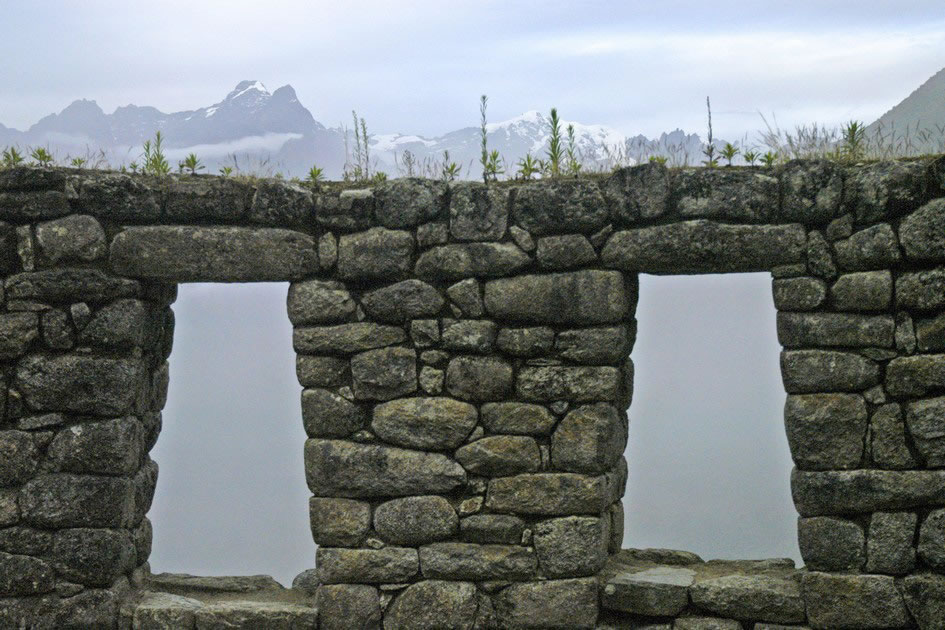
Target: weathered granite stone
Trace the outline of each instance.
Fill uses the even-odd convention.
[[[316,496],[330,496],[358,498],[446,493],[466,483],[466,473],[460,465],[443,455],[388,447],[335,440],[309,439],[305,446],[306,475],[309,487]]]
[[[916,449],[924,460],[927,466],[935,468],[945,466],[945,421],[945,397],[940,397],[907,403],[906,423]]]
[[[855,233],[850,238],[834,243],[834,249],[838,268],[845,270],[865,270],[886,268],[899,262],[901,257],[896,236],[889,224],[883,223]]]
[[[609,404],[599,403],[577,408],[568,413],[555,429],[551,443],[551,457],[553,469],[563,471],[590,474],[601,474],[612,468],[624,451],[627,437],[625,423],[616,409]]]
[[[502,590],[497,597],[495,604],[496,612],[506,625],[517,630],[589,630],[594,629],[598,615],[598,589],[596,580],[592,578],[576,578],[578,579],[554,580],[514,584]]]
[[[319,264],[322,270],[329,270],[333,268],[337,261],[338,250],[337,249],[337,240],[332,233],[327,232],[318,238],[317,249]]]
[[[533,543],[543,575],[551,578],[585,576],[594,575],[602,569],[607,558],[608,534],[607,521],[601,518],[569,516],[541,521],[534,528]]]
[[[406,335],[402,327],[388,326],[367,322],[359,322],[332,326],[296,328],[293,333],[293,346],[297,353],[349,354],[397,344],[406,340]]]
[[[886,389],[892,396],[922,396],[932,392],[945,389],[945,353],[935,355],[919,355],[908,357],[901,357],[894,359],[888,364],[886,374]]]
[[[481,545],[472,543],[444,542],[425,545],[420,548],[420,570],[424,577],[448,580],[523,580],[533,577],[538,564],[533,551],[516,545]]]
[[[106,253],[106,242],[104,230],[96,219],[87,215],[71,215],[66,217],[38,224],[36,228],[36,240],[46,261],[51,265],[73,261],[87,262],[99,259]]]
[[[831,288],[831,297],[835,308],[842,311],[882,311],[888,309],[892,300],[892,290],[893,286],[891,273],[887,270],[883,271],[860,272],[841,275]]]
[[[458,306],[466,317],[479,318],[485,313],[482,295],[482,290],[481,285],[475,278],[470,278],[456,283],[447,288],[447,293],[452,303]]]
[[[387,610],[384,621],[384,630],[471,630],[477,626],[480,601],[475,585],[469,582],[456,582],[436,580],[423,580],[407,587],[394,601]]]
[[[609,240],[602,251],[601,260],[605,266],[629,272],[660,273],[709,273],[767,271],[773,266],[794,263],[803,259],[806,237],[803,227],[799,225],[768,225],[754,226],[721,224],[706,220],[695,220],[617,232]]]
[[[417,178],[400,178],[383,182],[375,187],[374,192],[376,199],[375,216],[382,225],[388,228],[409,228],[438,218],[445,209],[447,193],[447,185],[441,181]]]
[[[930,202],[903,220],[899,228],[901,242],[907,258],[911,260],[934,262],[945,262],[945,199],[937,199]]]
[[[901,408],[898,404],[890,403],[878,407],[873,413],[871,418],[872,454],[874,462],[881,468],[894,469],[906,469],[916,467],[917,463],[906,442],[905,431]]]
[[[730,619],[724,619],[712,617],[694,616],[692,617],[682,617],[675,620],[673,626],[673,630],[741,630],[742,626],[738,621]]]
[[[856,353],[818,350],[798,350],[796,351],[783,351],[780,358],[781,370],[785,389],[789,393],[841,392],[861,391],[878,383],[880,378],[880,365]]]
[[[380,537],[389,544],[415,546],[449,538],[456,533],[458,526],[458,516],[448,501],[440,496],[414,496],[391,500],[376,507],[374,518],[374,527]]]
[[[18,503],[18,494],[17,490],[11,489],[0,489],[0,528],[6,528],[14,525],[19,521],[20,515]],[[9,530],[0,529],[0,550],[11,550],[5,548],[4,539],[4,533],[9,532]],[[13,551],[19,551],[14,548]]]
[[[594,477],[571,473],[549,473],[547,474],[522,474],[510,477],[494,478],[489,481],[486,503],[486,508],[496,512],[512,512],[520,514],[548,515],[599,514],[608,504],[606,477],[600,476]]]
[[[59,431],[49,446],[47,453],[56,470],[64,472],[89,473],[117,475],[130,475],[136,472],[142,460],[143,430],[141,423],[133,416],[98,422],[88,422],[72,425]]]
[[[868,532],[867,549],[867,562],[865,568],[868,573],[882,573],[896,575],[908,574],[915,566],[916,553],[913,545],[917,522],[917,514],[910,512],[876,512],[871,518]]]
[[[314,542],[319,545],[350,547],[359,545],[367,534],[371,526],[371,508],[370,503],[348,499],[324,497],[311,497],[309,508],[311,530]]]
[[[697,582],[690,589],[692,603],[709,612],[731,618],[758,621],[794,623],[806,621],[805,606],[800,586],[797,582],[789,578],[759,575],[729,575]]]
[[[494,241],[501,240],[506,230],[509,210],[508,203],[508,191],[476,182],[458,182],[450,185],[450,233],[454,239],[465,241]]]
[[[778,339],[784,346],[790,348],[815,346],[832,347],[870,347],[891,348],[894,344],[894,321],[891,316],[881,315],[865,315],[838,313],[799,313],[779,312],[777,318]]]
[[[318,612],[318,627],[322,630],[347,630],[351,628],[362,630],[380,630],[382,615],[378,590],[373,586],[361,584],[326,584],[318,586],[316,598],[316,605]]]
[[[527,357],[539,356],[546,353],[551,349],[555,335],[553,329],[546,327],[530,327],[528,328],[502,328],[497,335],[496,344],[501,351],[514,356]]]
[[[204,604],[195,599],[178,595],[158,592],[144,591],[134,605],[134,609],[130,614],[132,627],[141,630],[168,630],[172,628],[194,628],[194,612]]]
[[[171,592],[179,592],[202,593],[218,595],[238,593],[251,593],[263,591],[280,591],[283,587],[270,576],[266,575],[231,576],[197,576],[179,573],[162,573],[147,576],[147,583],[155,588]]]
[[[945,307],[945,266],[933,269],[903,273],[896,279],[896,303],[899,308],[912,309],[927,311]]]
[[[363,230],[370,227],[374,219],[375,198],[373,189],[359,189],[357,190],[345,190],[336,195],[332,194],[317,195],[315,199],[315,217],[318,224],[330,230],[349,232]]]
[[[945,573],[945,509],[931,511],[922,523],[919,531],[918,546],[918,555],[924,563],[939,573]]]
[[[497,433],[528,435],[548,435],[557,420],[546,407],[540,405],[514,402],[506,403],[488,403],[482,406],[482,423],[490,432]]]
[[[854,219],[852,213],[848,213],[830,222],[824,230],[824,234],[827,239],[832,242],[846,238],[852,235],[854,228]]]
[[[75,202],[82,211],[100,218],[130,223],[144,223],[159,220],[161,213],[159,189],[151,188],[152,182],[140,177],[117,173],[96,172],[94,177],[82,177],[77,188]]]
[[[172,223],[193,223],[209,221],[228,223],[244,217],[252,202],[254,188],[249,183],[232,178],[221,179],[201,177],[185,177],[176,175],[166,178],[163,198],[164,204],[164,216]]]
[[[555,349],[560,357],[579,363],[596,365],[603,364],[617,364],[623,361],[630,353],[634,331],[629,332],[626,326],[613,326],[561,331],[557,336],[555,342]]]
[[[670,172],[665,165],[652,162],[616,170],[602,185],[602,192],[613,209],[614,218],[624,225],[631,225],[642,219],[650,219],[664,215],[669,211],[670,189]]]
[[[315,242],[310,235],[283,229],[261,228],[186,226],[145,226],[127,228],[117,234],[111,242],[109,255],[112,268],[121,275],[178,282],[196,281],[213,282],[281,281],[297,279],[316,270],[318,266]]]
[[[31,342],[39,337],[39,319],[36,313],[8,313],[0,314],[0,359],[12,359],[18,357],[26,352]]]
[[[919,320],[915,326],[915,335],[918,349],[924,352],[945,351],[945,313],[934,318]]]
[[[92,586],[110,586],[115,579],[131,570],[135,563],[135,547],[131,534],[125,530],[105,529],[63,529],[55,533],[51,552],[49,556],[51,562],[59,573],[69,580]]]
[[[586,266],[595,261],[597,255],[587,236],[572,234],[568,235],[549,236],[538,239],[536,255],[540,267],[551,270],[562,270]]]
[[[826,223],[835,218],[842,212],[841,204],[843,187],[842,169],[834,162],[826,160],[793,160],[778,168],[777,174],[780,180],[782,198],[780,218],[784,221],[799,221],[808,224]]]
[[[490,320],[463,320],[443,319],[442,324],[442,331],[441,344],[444,349],[457,352],[490,353],[493,348],[497,333],[497,324]]]
[[[889,576],[867,575],[846,575],[811,572],[803,576],[803,588],[809,622],[813,628],[827,630],[864,630],[884,628],[901,628],[909,625],[909,617],[902,596],[896,588],[893,578]]]
[[[532,252],[537,248],[534,240],[528,231],[521,228],[515,225],[509,226],[509,233],[516,245],[525,252]]]
[[[382,439],[395,445],[424,450],[451,450],[463,443],[476,424],[478,415],[475,406],[446,397],[420,398],[402,398],[375,406],[371,429]]]
[[[435,315],[441,308],[445,301],[438,291],[430,285],[415,279],[409,279],[365,294],[362,299],[362,305],[369,315],[376,320],[384,322],[401,322],[413,319]]]
[[[439,321],[435,319],[418,319],[410,322],[410,338],[416,348],[426,348],[434,345],[438,343],[440,339],[440,332]]]
[[[415,266],[415,272],[422,280],[451,281],[474,277],[489,278],[511,275],[529,265],[532,259],[513,243],[453,243],[432,248],[421,254]]]
[[[806,250],[807,258],[807,270],[811,275],[830,280],[837,276],[837,269],[833,258],[831,246],[827,242],[822,233],[818,231],[811,231],[808,235]]]
[[[99,302],[124,297],[134,297],[140,292],[140,284],[136,281],[107,275],[98,269],[82,268],[61,268],[13,275],[6,279],[4,283],[7,300],[23,300],[47,303],[84,301]]]
[[[870,223],[909,212],[919,206],[928,194],[928,165],[923,162],[885,160],[871,164],[859,164],[855,167],[846,169],[844,192],[844,206],[855,212],[858,223]]]
[[[622,383],[621,370],[614,367],[539,366],[522,368],[519,372],[516,384],[516,390],[519,397],[528,401],[548,401],[569,400],[577,403],[600,401],[616,402],[620,399]]]
[[[460,448],[456,452],[455,457],[468,473],[483,476],[494,477],[515,475],[520,473],[537,472],[541,466],[541,458],[538,445],[532,437],[498,435],[479,439]]]
[[[496,544],[518,544],[521,540],[526,523],[520,518],[512,515],[490,514],[475,514],[460,520],[460,528],[461,536],[464,541],[483,544],[491,543]]]
[[[500,359],[492,357],[461,356],[452,359],[449,364],[446,375],[446,386],[451,395],[464,400],[481,401],[503,400],[511,394],[513,383],[513,370],[510,364]]]
[[[795,505],[802,516],[815,516],[829,514],[859,514],[880,511],[897,511],[926,506],[945,506],[945,470],[908,471],[856,470],[846,471],[801,471],[796,469],[792,472],[791,483]]]
[[[7,487],[20,485],[32,477],[39,465],[40,453],[34,444],[31,434],[23,431],[8,430],[0,432],[0,487]]]
[[[917,574],[908,576],[903,581],[903,589],[907,607],[921,630],[934,630],[940,627],[942,619],[945,619],[945,576],[930,574]]]
[[[23,487],[20,497],[20,507],[24,521],[35,526],[50,529],[69,527],[125,527],[131,524],[135,505],[135,484],[127,478],[68,474],[45,474],[28,481]]]
[[[866,559],[866,539],[862,528],[851,520],[829,517],[798,518],[798,538],[801,554],[808,569],[814,571],[860,571]]]
[[[445,380],[445,371],[426,365],[421,367],[418,379],[420,389],[424,392],[431,395],[438,395],[442,393]]]
[[[348,362],[343,359],[328,356],[298,355],[296,362],[296,372],[299,383],[304,387],[334,387],[342,385],[346,380],[348,373]]]
[[[142,346],[148,339],[150,331],[149,324],[149,308],[146,303],[135,299],[119,299],[98,310],[78,335],[78,345],[102,346],[108,348],[126,348]]]
[[[393,347],[366,351],[352,357],[350,365],[355,396],[360,399],[387,400],[415,392],[417,387],[416,351],[411,348]]]
[[[350,321],[354,318],[357,305],[343,283],[334,281],[308,280],[291,284],[288,291],[287,304],[288,315],[292,325],[335,323]]]
[[[557,181],[553,179],[551,183],[530,184],[516,188],[512,194],[512,214],[515,222],[533,235],[575,232],[592,233],[604,226],[608,218],[607,204],[596,183],[586,180]]]
[[[45,191],[26,191],[0,192],[0,212],[8,221],[30,222],[64,216],[72,212],[68,197],[64,192],[55,190]]]
[[[366,420],[366,416],[362,408],[339,395],[329,390],[318,388],[304,389],[301,395],[302,418],[306,434],[311,437],[332,437],[339,438],[348,436],[364,427]]]
[[[823,281],[817,278],[805,277],[798,277],[794,278],[773,279],[773,290],[775,307],[780,311],[806,311],[815,310],[824,303],[827,294],[826,285]]]
[[[15,526],[0,530],[0,550],[15,554],[21,554],[35,556],[41,556],[47,554],[51,548],[53,533],[49,531],[21,526]]]
[[[757,170],[694,168],[684,168],[675,173],[673,185],[677,209],[681,216],[687,218],[713,218],[749,222],[762,222],[773,218],[779,207],[779,183],[777,179]]]
[[[338,249],[337,274],[344,280],[367,281],[394,280],[404,278],[409,274],[414,250],[414,238],[410,232],[391,230],[378,227],[354,234],[342,235],[339,240]]]
[[[67,411],[112,416],[122,415],[131,408],[138,394],[144,375],[141,361],[134,359],[116,359],[91,356],[66,354],[53,356],[33,355],[26,357],[19,362],[16,369],[16,384],[30,408],[39,411]]]
[[[265,628],[273,630],[315,630],[318,626],[316,609],[309,605],[268,601],[259,602],[255,601],[226,600],[218,602],[210,603],[194,611],[195,627],[199,630],[229,630],[233,628]]]
[[[679,567],[658,566],[648,569],[633,571],[624,571],[607,580],[606,586],[602,589],[601,598],[602,604],[605,608],[649,616],[676,616],[688,605],[688,588],[693,583],[695,572],[691,569]]]
[[[40,317],[40,327],[42,334],[43,341],[47,347],[54,349],[65,350],[72,348],[74,341],[74,337],[72,328],[69,322],[69,318],[65,311],[58,309],[52,309],[43,312]]]
[[[17,555],[0,552],[0,596],[23,596],[36,595],[52,591],[55,583],[55,575],[53,569],[43,560],[24,555]]]
[[[248,221],[256,224],[276,226],[295,226],[304,225],[311,222],[315,215],[314,196],[311,189],[290,182],[261,180],[256,183],[250,206],[246,216]]]
[[[316,552],[316,568],[321,584],[348,583],[392,583],[409,581],[415,577],[419,567],[417,549],[388,546],[382,549],[357,549],[335,548],[320,546]]]

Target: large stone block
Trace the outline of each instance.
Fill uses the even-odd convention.
[[[525,524],[524,520],[516,516],[496,514],[475,514],[460,520],[460,526],[461,536],[464,541],[484,544],[488,543],[501,544],[517,544],[521,542]]]
[[[20,507],[24,521],[38,527],[51,529],[70,527],[129,527],[134,521],[136,503],[135,486],[132,480],[126,478],[68,474],[46,474],[35,478],[24,485],[20,497]]]
[[[120,349],[139,347],[148,342],[154,343],[155,339],[151,335],[158,336],[160,329],[149,325],[153,318],[147,303],[137,299],[119,299],[103,307],[96,312],[78,335],[78,345],[84,345]]]
[[[352,549],[327,547],[322,546],[316,550],[316,569],[320,584],[351,583],[395,583],[409,581],[416,576],[419,568],[417,549],[396,547],[387,547],[380,549]]]
[[[304,387],[336,387],[345,383],[348,375],[349,366],[348,361],[340,358],[328,356],[298,355],[296,361],[296,372],[299,383]]]
[[[449,538],[455,534],[458,528],[458,517],[454,509],[446,499],[440,496],[415,496],[396,499],[383,503],[374,510],[374,527],[380,537],[389,544],[415,546]]]
[[[144,440],[143,428],[140,422],[132,416],[122,418],[72,425],[59,431],[49,446],[47,453],[56,470],[65,472],[90,473],[112,475],[133,475],[138,469],[142,461]]]
[[[491,401],[500,400],[510,397],[513,385],[513,370],[511,364],[494,357],[460,356],[451,360],[448,366],[446,374],[446,386],[449,393],[456,397],[464,400],[481,401]]]
[[[382,615],[378,590],[376,587],[362,584],[343,584],[331,585],[327,584],[318,586],[316,598],[316,605],[318,612],[318,627],[322,630],[347,630],[352,627],[361,630],[380,630]]]
[[[148,180],[139,176],[117,173],[96,172],[93,176],[81,177],[78,183],[75,203],[84,212],[100,218],[127,223],[145,223],[159,221],[161,214],[161,194],[159,189],[152,189],[149,185],[153,180]]]
[[[32,341],[38,338],[40,334],[39,325],[39,318],[36,313],[26,312],[22,313],[6,313],[0,314],[0,359],[14,359],[26,353]]]
[[[620,572],[606,583],[601,594],[602,605],[608,609],[649,616],[676,616],[689,604],[688,590],[694,581],[695,571],[687,567],[656,566],[648,569]]]
[[[0,488],[19,485],[31,478],[38,468],[41,455],[35,445],[31,434],[23,431],[4,430],[0,432]]]
[[[375,197],[373,189],[357,189],[355,190],[344,190],[337,194],[332,193],[317,195],[315,199],[315,217],[318,224],[332,231],[351,232],[370,228],[374,218]]]
[[[387,326],[369,322],[358,322],[333,326],[296,328],[293,333],[293,345],[296,352],[315,354],[349,354],[397,344],[406,340],[406,334],[402,327]]]
[[[843,188],[843,173],[841,167],[834,162],[826,160],[793,160],[778,168],[782,197],[780,219],[787,221],[798,221],[809,225],[825,223],[839,215],[842,211],[841,204]]]
[[[454,239],[464,241],[500,241],[506,232],[509,210],[508,199],[509,195],[507,190],[477,182],[459,182],[451,185],[450,206],[450,234]]]
[[[311,531],[314,542],[319,545],[349,547],[359,546],[371,528],[371,508],[370,503],[348,499],[325,497],[311,497],[309,507]]]
[[[339,239],[337,269],[339,277],[345,280],[370,281],[398,279],[408,276],[415,246],[411,232],[373,228],[367,231],[343,236]]]
[[[906,440],[905,428],[900,405],[893,403],[880,406],[874,410],[871,418],[872,454],[873,460],[879,467],[889,469],[907,469],[917,467],[917,462]]]
[[[198,223],[205,222],[228,223],[244,216],[252,201],[254,187],[247,182],[232,178],[219,179],[215,178],[172,176],[161,181],[164,194],[164,215],[169,222],[182,223]]]
[[[499,349],[506,354],[523,357],[533,357],[542,355],[549,351],[553,345],[555,334],[551,328],[542,326],[537,327],[515,328],[503,328],[497,333],[496,343]]]
[[[487,606],[483,600],[484,596],[479,594],[474,584],[467,582],[460,582],[436,580],[423,580],[407,587],[387,609],[384,621],[384,630],[470,630],[483,624]]]
[[[23,300],[47,303],[102,302],[119,298],[136,297],[142,288],[137,281],[108,275],[98,269],[88,268],[62,268],[16,274],[6,279],[4,283],[7,300]]]
[[[42,594],[53,590],[55,583],[55,574],[53,570],[47,563],[40,559],[25,555],[17,555],[0,552],[0,596],[14,596],[19,597]],[[0,612],[0,622],[4,615]],[[5,606],[0,602],[0,609]]]
[[[421,254],[415,266],[415,273],[424,280],[451,281],[474,277],[487,278],[499,277],[513,274],[532,263],[530,257],[513,243],[455,243],[435,247]]]
[[[586,270],[576,272],[540,275],[529,275],[487,282],[485,288],[485,303],[487,311],[494,317],[505,320],[570,325],[588,325],[615,323],[625,318],[636,301],[636,279],[625,281],[623,274],[614,271]]]
[[[93,586],[110,586],[118,577],[131,571],[135,567],[136,553],[134,542],[131,535],[127,530],[110,529],[81,529],[63,529],[55,533],[51,552],[49,556],[50,560],[61,575],[70,581]]]
[[[929,262],[945,262],[945,199],[936,199],[925,205],[902,221],[899,231],[902,245],[908,259]]]
[[[147,226],[127,228],[113,238],[110,248],[111,267],[120,275],[177,282],[238,282],[294,280],[317,271],[318,265],[315,241],[310,235],[283,229],[227,227],[182,226]]]
[[[935,630],[941,627],[941,623],[945,616],[945,576],[930,574],[918,574],[906,577],[903,582],[905,600],[908,608],[921,630]]]
[[[935,355],[919,355],[895,358],[888,364],[886,372],[886,389],[892,396],[922,396],[945,389],[945,353]]]
[[[693,604],[705,610],[729,618],[785,623],[798,623],[806,620],[805,605],[800,586],[795,580],[782,577],[759,575],[730,575],[699,581],[689,589]]]
[[[789,395],[785,404],[785,423],[792,457],[799,468],[805,470],[833,470],[858,468],[862,462],[868,415],[866,404],[862,396],[850,394]]]
[[[597,183],[585,180],[545,182],[522,186],[515,189],[512,198],[512,214],[516,223],[534,235],[574,232],[593,233],[605,225],[608,219],[608,207]]]
[[[689,218],[718,219],[745,222],[771,222],[779,208],[779,180],[759,170],[692,168],[684,168],[675,173],[673,184],[677,210],[682,217]]]
[[[782,345],[789,348],[816,346],[827,347],[872,347],[891,348],[894,344],[894,334],[895,324],[892,316],[880,315],[863,315],[839,313],[799,313],[779,312],[777,316],[777,330],[778,338]]]
[[[838,310],[859,312],[882,311],[888,309],[892,301],[893,291],[892,275],[889,270],[877,271],[858,272],[841,275],[831,287],[831,296],[834,308]]]
[[[513,584],[502,591],[496,599],[495,608],[500,620],[506,627],[518,630],[590,630],[594,628],[598,617],[598,590],[597,581],[592,578],[578,578],[576,579],[554,580]]]
[[[375,215],[378,221],[387,228],[409,228],[438,218],[445,209],[447,197],[447,185],[441,181],[418,178],[399,178],[380,183],[374,190],[376,200]]]
[[[847,239],[834,243],[836,265],[842,270],[850,270],[855,271],[887,268],[899,262],[901,257],[896,235],[889,224],[883,223],[855,233]]]
[[[576,402],[590,402],[601,401],[618,403],[623,396],[624,382],[619,368],[608,367],[539,366],[522,368],[519,372],[516,384],[517,396],[528,401],[551,401],[566,400]]]
[[[873,575],[846,575],[812,572],[803,576],[803,588],[809,622],[812,627],[821,630],[864,630],[908,627],[910,620],[902,596],[896,587],[892,577]]]
[[[600,256],[605,266],[630,272],[683,274],[681,273],[713,273],[766,271],[780,265],[802,262],[806,243],[806,233],[801,225],[773,225],[755,226],[722,224],[706,220],[695,220],[617,232],[609,239]]]
[[[863,529],[856,523],[849,520],[831,517],[798,518],[798,541],[801,554],[808,569],[814,571],[850,571],[857,572],[862,570],[866,557],[866,539]]]
[[[489,403],[482,405],[482,423],[486,429],[494,433],[525,435],[548,435],[556,422],[556,419],[546,407],[535,404],[512,402],[504,402],[502,403]]]
[[[452,450],[461,445],[476,425],[478,416],[475,406],[446,397],[418,398],[399,399],[377,405],[374,409],[372,429],[380,438],[395,445],[424,450]]]
[[[534,529],[533,542],[542,572],[546,577],[577,577],[594,575],[602,569],[607,558],[609,535],[607,519],[592,517],[562,517],[539,522]]]
[[[630,353],[635,333],[635,325],[631,325],[629,332],[627,326],[601,327],[562,331],[557,336],[555,342],[555,349],[559,357],[578,363],[596,365],[605,364],[618,364],[625,360]]]
[[[459,580],[522,580],[532,578],[537,568],[537,560],[533,551],[525,547],[514,545],[484,545],[469,543],[444,542],[426,545],[420,548],[419,554],[421,572],[425,578]]]
[[[417,389],[416,351],[412,348],[395,347],[371,350],[355,355],[350,362],[354,393],[357,399],[386,400],[412,393]]]
[[[773,280],[773,292],[775,307],[780,311],[807,311],[814,310],[823,304],[826,299],[827,291],[826,284],[820,278],[804,277],[782,278]]]
[[[855,353],[817,350],[782,351],[780,359],[782,375],[785,389],[789,393],[842,392],[862,391],[876,385],[880,378],[880,366],[875,362]]]
[[[598,515],[609,505],[607,479],[603,476],[592,477],[573,473],[549,473],[547,474],[522,474],[514,476],[490,479],[488,487],[486,505],[490,511],[551,516],[581,514]]]
[[[916,322],[915,329],[917,345],[920,350],[924,352],[937,351],[945,351],[945,313],[933,318],[920,320]]]
[[[442,322],[442,332],[441,347],[445,350],[456,352],[488,353],[492,351],[497,333],[497,324],[489,320],[477,320],[465,319],[461,320],[445,319]]]
[[[294,183],[278,180],[259,180],[254,183],[255,189],[249,209],[246,216],[248,221],[255,224],[268,225],[276,227],[301,226],[310,225],[315,215],[314,197],[311,189]]]
[[[469,473],[482,476],[506,476],[529,472],[537,472],[541,466],[541,457],[538,445],[532,437],[497,435],[482,438],[464,446],[456,451],[455,457]]]
[[[906,424],[912,437],[916,449],[923,458],[928,467],[936,468],[945,466],[945,397],[910,402],[907,407],[906,416]]]
[[[30,355],[17,364],[15,382],[27,405],[35,411],[61,411],[94,414],[108,416],[118,416],[130,411],[140,392],[144,378],[144,368],[140,359],[117,359],[74,354],[52,356]]]
[[[794,469],[791,478],[792,493],[796,507],[802,516],[813,516],[835,514],[864,514],[879,511],[896,511],[945,505],[945,470],[907,471],[858,470],[844,471],[802,471]]]
[[[918,207],[929,196],[929,181],[928,164],[924,161],[884,160],[876,163],[862,164],[846,169],[844,187],[844,207],[855,214],[858,223],[870,223],[904,214]]]
[[[93,217],[86,215],[71,215],[66,217],[38,224],[36,228],[36,240],[46,261],[51,265],[74,261],[89,262],[101,258],[106,252],[106,242],[105,233],[100,223]]]
[[[945,573],[945,510],[939,509],[931,511],[922,523],[919,531],[918,546],[918,555],[924,563],[939,573]]]
[[[671,188],[670,170],[664,165],[652,162],[616,170],[602,185],[603,193],[611,205],[615,221],[623,225],[632,225],[641,219],[652,219],[666,214],[669,210]]]
[[[303,424],[307,435],[311,437],[330,437],[339,438],[346,437],[363,428],[366,421],[366,414],[360,406],[329,390],[316,388],[302,390],[301,403]]]
[[[308,280],[291,284],[288,291],[287,302],[288,317],[293,325],[335,323],[339,323],[353,320],[358,306],[343,283],[334,281]]]
[[[908,574],[915,566],[916,551],[913,545],[916,531],[917,515],[911,512],[878,512],[873,514],[869,527],[867,543],[867,558],[866,571],[870,573],[880,573],[896,575]]]
[[[558,425],[553,434],[551,444],[551,461],[554,469],[563,471],[590,474],[601,474],[612,468],[624,452],[627,437],[625,423],[616,409],[608,404],[601,403],[581,407],[570,411]]]
[[[22,191],[0,192],[0,213],[6,220],[26,223],[68,215],[72,212],[67,195],[63,191],[55,190],[46,190],[44,191]]]
[[[896,304],[900,308],[926,311],[945,308],[945,266],[933,269],[903,273],[896,279]]]
[[[362,304],[369,315],[377,321],[398,323],[413,319],[432,316],[438,313],[446,301],[441,294],[431,285],[416,279],[409,279],[365,294],[362,299]]]
[[[466,473],[460,465],[443,455],[375,445],[335,440],[309,439],[305,446],[306,477],[309,487],[316,496],[330,496],[358,498],[448,493],[466,483]]]

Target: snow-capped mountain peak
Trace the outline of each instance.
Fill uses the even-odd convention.
[[[244,80],[239,83],[227,96],[225,100],[229,101],[237,99],[244,95],[255,93],[251,95],[258,97],[267,97],[271,95],[265,86],[261,82],[254,80]]]

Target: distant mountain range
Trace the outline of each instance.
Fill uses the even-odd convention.
[[[127,105],[107,114],[92,100],[77,100],[60,112],[45,117],[24,132],[0,126],[0,146],[47,147],[60,159],[97,153],[114,166],[139,160],[142,144],[161,130],[169,160],[173,165],[194,151],[212,173],[225,165],[258,172],[281,173],[287,176],[304,176],[314,163],[321,167],[329,179],[339,179],[355,144],[352,130],[322,125],[300,102],[293,88],[287,85],[270,93],[260,81],[241,81],[221,102],[194,110],[164,113],[151,106]],[[480,128],[466,127],[433,138],[399,133],[370,135],[369,150],[372,169],[395,175],[437,173],[447,151],[450,161],[462,166],[461,177],[479,178]],[[573,122],[576,147],[586,167],[608,167],[616,163],[631,164],[655,153],[671,151],[690,153],[697,162],[703,144],[698,135],[676,131],[651,140],[642,136],[629,138],[610,127]],[[500,151],[509,172],[516,170],[516,163],[528,153],[542,159],[548,148],[550,125],[546,115],[531,110],[516,118],[487,125],[488,148]],[[569,123],[562,120],[562,133]]]
[[[868,133],[894,134],[904,141],[906,134],[917,150],[923,152],[945,152],[945,68],[943,68],[914,91],[904,100],[895,106],[868,127]]]

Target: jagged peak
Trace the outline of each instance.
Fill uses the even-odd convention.
[[[271,95],[265,86],[259,80],[243,80],[228,94],[225,100],[234,100],[248,93],[255,92],[261,93],[262,95],[271,96]]]

